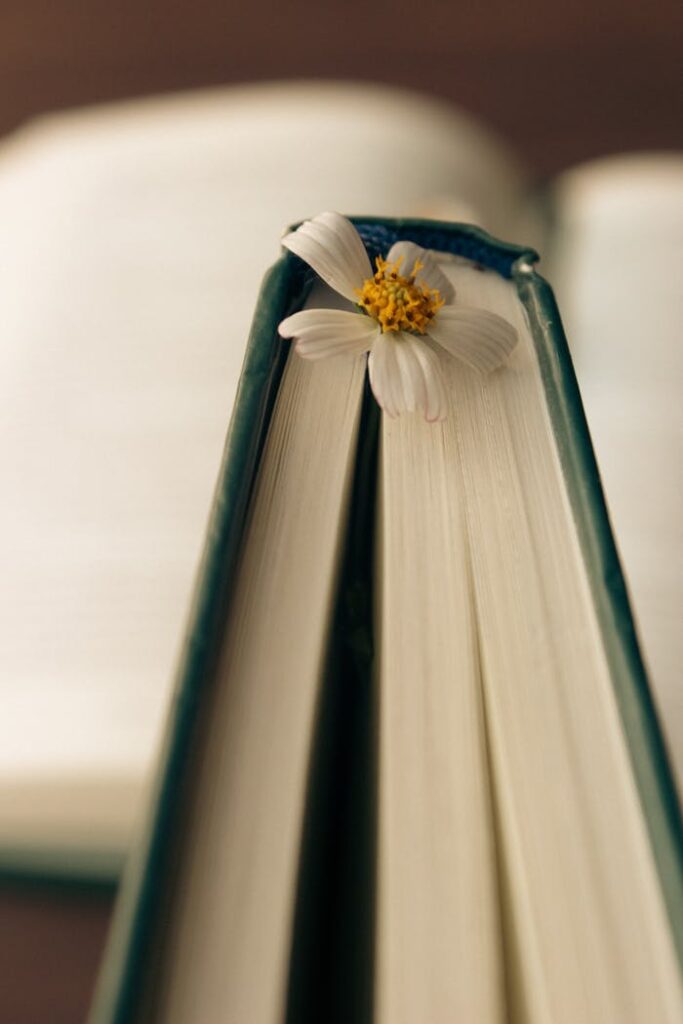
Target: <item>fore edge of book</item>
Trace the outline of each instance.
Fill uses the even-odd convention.
[[[539,256],[532,248],[501,242],[476,226],[420,219],[352,216],[372,258],[399,239],[462,256],[481,264],[512,280],[529,318],[551,420],[558,447],[636,781],[680,963],[683,967],[683,829],[678,798],[638,643],[628,595],[609,520],[602,487],[570,354],[552,289],[534,268]],[[284,254],[266,275],[258,300],[220,470],[187,636],[181,659],[146,828],[128,864],[89,1021],[93,1024],[131,1024],[146,965],[145,946],[162,891],[165,843],[207,669],[216,653],[217,631],[229,597],[229,587],[258,465],[288,346],[275,342],[277,323],[300,305],[311,282],[297,258]]]
[[[536,272],[533,259],[521,256],[512,267],[512,277],[528,316],[546,399],[598,622],[643,813],[680,966],[683,971],[683,826],[679,796],[639,644],[635,623],[575,372],[554,294],[548,282]]]
[[[143,830],[127,863],[90,1013],[90,1024],[129,1024],[134,1019],[144,983],[145,970],[149,959],[148,942],[161,901],[168,863],[167,838],[171,830],[203,690],[217,656],[221,630],[257,470],[289,345],[274,338],[277,324],[301,303],[305,286],[293,261],[283,255],[264,277],[249,337],[215,491],[198,575],[156,773]]]

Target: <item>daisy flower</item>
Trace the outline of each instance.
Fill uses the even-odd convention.
[[[451,355],[482,372],[491,372],[505,361],[517,342],[517,330],[504,319],[492,312],[455,304],[455,292],[432,253],[407,240],[394,243],[384,260],[378,256],[374,272],[362,239],[350,221],[337,213],[327,212],[317,216],[283,238],[282,245],[306,262],[331,288],[355,305],[355,310],[309,309],[294,313],[279,324],[278,331],[281,337],[295,340],[295,351],[304,358],[317,359],[336,355],[369,353],[368,368],[371,388],[379,405],[391,416],[419,409],[430,422],[444,418],[448,407],[440,360],[442,356]]]

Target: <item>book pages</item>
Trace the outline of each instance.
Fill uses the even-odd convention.
[[[343,539],[365,365],[364,357],[308,363],[290,353],[265,448],[236,583],[202,754],[170,917],[164,936],[165,948],[154,1019],[167,1024],[220,1020],[275,1024],[283,1019],[287,990],[295,895],[312,743],[341,543]]]
[[[535,1024],[673,1022],[680,1019],[683,1003],[672,939],[637,792],[543,393],[531,336],[513,286],[493,274],[455,267],[451,276],[463,304],[484,306],[515,322],[521,337],[509,366],[484,380],[452,361],[448,368],[453,410],[449,422],[459,450],[453,467],[461,479],[471,555],[485,707],[490,739],[493,785],[500,817],[500,844],[518,947],[512,1020]]]
[[[457,443],[447,423],[426,423],[419,414],[393,420],[384,415],[381,450],[381,503],[378,525],[381,548],[378,582],[379,795],[378,806],[376,1021],[380,1024],[410,1024],[414,1022],[485,1021],[489,1024],[506,1021],[504,963],[494,825],[479,650],[462,486],[454,470],[458,457]]]

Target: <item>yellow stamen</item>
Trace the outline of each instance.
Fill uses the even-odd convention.
[[[356,289],[360,308],[379,323],[383,332],[395,332],[404,331],[421,335],[425,334],[431,321],[444,302],[437,289],[430,289],[416,283],[416,277],[423,264],[416,260],[410,275],[406,277],[399,274],[402,258],[390,264],[378,256],[376,260],[377,271],[372,278],[365,279],[361,289]]]

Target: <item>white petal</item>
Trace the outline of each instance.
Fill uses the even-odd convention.
[[[401,333],[392,335],[394,339],[393,350],[398,371],[396,385],[402,410],[413,412],[417,405],[424,406],[424,382],[419,363],[407,342],[408,336]]]
[[[282,338],[295,338],[297,354],[305,358],[317,359],[340,354],[358,354],[369,351],[379,331],[376,321],[364,315],[335,309],[308,309],[296,313],[279,323],[278,332]]]
[[[373,274],[369,258],[361,239],[353,225],[347,219],[336,213],[328,212],[319,215],[312,220],[304,222],[297,230],[286,235],[282,241],[282,245],[301,258],[333,289],[354,303],[359,300],[355,290],[362,287],[363,282]]]
[[[447,410],[446,396],[438,356],[422,342],[410,335],[385,333],[379,335],[372,347],[368,363],[370,383],[379,405],[392,417],[418,409],[431,421],[443,418]]]
[[[452,355],[481,372],[487,373],[496,369],[507,359],[517,343],[518,337],[516,329],[505,319],[489,311],[455,306],[446,306],[438,312],[428,331],[430,337]]]
[[[394,400],[394,391],[397,369],[391,347],[393,342],[387,339],[385,334],[380,333],[372,347],[368,360],[368,368],[370,384],[374,395],[379,405],[389,416],[394,417],[398,415],[399,410]]]
[[[444,300],[447,304],[453,302],[455,293],[452,285],[440,268],[432,252],[424,249],[414,243],[407,241],[399,241],[392,246],[387,257],[388,262],[394,262],[403,256],[401,271],[406,275],[410,274],[416,260],[423,264],[422,268],[417,275],[417,281],[431,289],[437,289]]]
[[[421,340],[415,336],[407,335],[406,340],[407,346],[411,349],[415,360],[419,365],[423,382],[423,386],[418,396],[417,408],[421,410],[429,422],[445,419],[448,407],[447,398],[439,356]]]
[[[365,246],[357,230],[349,220],[336,212],[323,212],[313,219],[312,224],[320,223],[335,233],[347,256],[349,263],[356,266],[357,272],[362,281],[373,275],[373,268]]]

